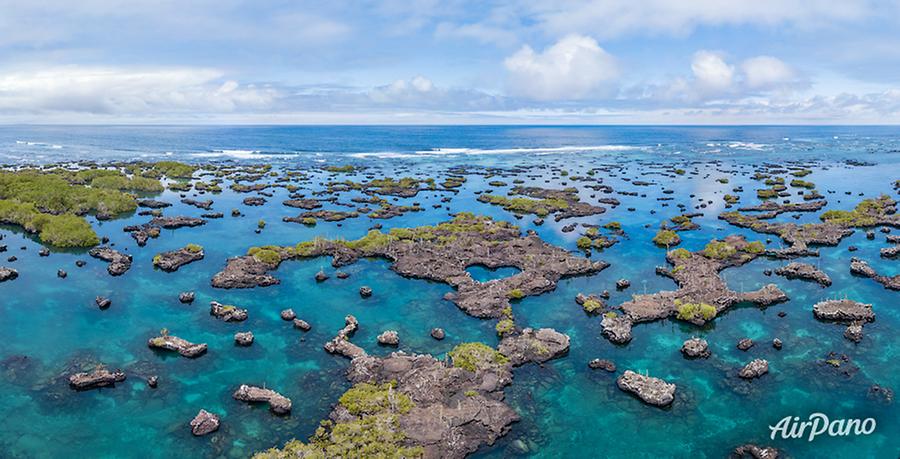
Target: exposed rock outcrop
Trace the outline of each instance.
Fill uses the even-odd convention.
[[[783,276],[789,279],[800,279],[813,281],[818,283],[824,287],[830,286],[832,282],[828,275],[811,264],[796,262],[792,262],[785,266],[779,268],[775,270],[775,274]]]
[[[850,269],[851,273],[856,275],[870,278],[883,285],[885,288],[893,290],[900,290],[900,274],[891,277],[880,275],[866,262],[858,258],[851,258]]]
[[[180,267],[193,262],[198,261],[204,258],[204,251],[200,246],[190,245],[180,249],[158,254],[154,257],[153,262],[154,266],[158,267],[164,271],[169,272],[177,271]]]
[[[706,340],[698,338],[692,338],[685,341],[680,351],[688,358],[708,358],[711,354],[709,350],[708,343]]]
[[[243,384],[231,395],[234,399],[250,403],[268,403],[270,409],[273,413],[281,415],[290,413],[292,407],[292,403],[290,399],[270,389]]]
[[[860,321],[867,322],[875,320],[875,315],[872,309],[872,305],[845,299],[843,300],[826,300],[818,303],[813,306],[813,310],[815,317],[822,320],[841,321]]]
[[[520,333],[506,334],[501,341],[498,349],[500,353],[508,357],[510,361],[515,367],[528,362],[541,363],[565,355],[569,350],[570,340],[568,336],[548,328],[543,328],[535,330],[531,328],[525,328]]]
[[[118,276],[123,274],[129,270],[132,263],[132,259],[131,255],[124,254],[111,248],[105,246],[92,248],[89,252],[89,256],[108,262],[107,270],[111,276]]]
[[[72,388],[78,390],[87,390],[102,387],[114,386],[118,382],[123,382],[126,378],[126,374],[120,370],[110,371],[102,366],[98,366],[94,371],[77,373],[69,376],[69,383]]]
[[[4,281],[16,279],[18,276],[18,271],[14,269],[5,267],[0,267],[0,282],[4,282]]]
[[[453,221],[427,228],[427,237],[416,237],[416,233],[425,229],[395,229],[388,235],[374,231],[359,241],[340,241],[318,240],[283,248],[278,252],[282,260],[329,255],[333,257],[332,266],[339,267],[354,263],[360,258],[379,257],[392,261],[392,269],[403,276],[444,282],[456,288],[445,297],[471,315],[478,317],[500,317],[504,308],[509,307],[509,299],[540,294],[554,289],[560,278],[594,273],[608,266],[605,262],[593,262],[546,243],[533,233],[523,237],[517,227],[485,217],[477,217],[470,214],[458,214]],[[213,287],[240,288],[271,285],[279,282],[266,271],[277,268],[277,263],[272,265],[261,262],[249,255],[230,259],[225,269],[213,277]],[[509,266],[518,268],[521,272],[512,276],[487,282],[476,282],[466,270],[467,266],[484,265],[490,268]]]
[[[739,372],[739,377],[746,379],[751,379],[760,377],[768,372],[768,362],[763,359],[754,359],[742,368]]]
[[[248,318],[248,314],[247,310],[231,305],[224,305],[215,301],[210,302],[210,314],[226,322],[240,322],[245,320]]]
[[[209,434],[219,429],[220,421],[218,416],[203,409],[201,409],[195,417],[194,417],[190,423],[191,431],[194,436],[201,436]]]
[[[630,370],[627,370],[617,378],[617,386],[622,390],[634,394],[643,401],[648,404],[660,407],[668,406],[673,402],[676,385],[668,383],[662,379],[643,375],[634,372]]]
[[[204,354],[207,350],[207,344],[203,343],[198,344],[192,343],[176,336],[169,335],[166,333],[158,337],[152,338],[147,342],[149,347],[154,348],[175,351],[184,357],[195,358]]]

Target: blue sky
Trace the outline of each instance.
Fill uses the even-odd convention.
[[[879,124],[900,122],[900,1],[824,0],[683,1],[643,0],[483,1],[442,0],[331,1],[141,0],[20,1],[0,0],[0,123],[393,123],[740,124]]]

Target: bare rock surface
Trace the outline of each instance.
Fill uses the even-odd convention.
[[[267,403],[271,411],[276,414],[282,415],[290,413],[292,407],[292,403],[290,399],[273,390],[260,387],[243,384],[231,395],[234,399],[250,403]]]
[[[858,302],[846,299],[841,300],[827,300],[817,303],[813,306],[813,310],[815,317],[822,320],[843,321],[863,321],[865,322],[874,321],[875,315],[872,309],[872,305]]]
[[[739,377],[746,379],[751,379],[760,377],[768,372],[768,362],[763,359],[754,359],[743,367],[739,372]]]
[[[197,248],[192,246],[188,246],[177,250],[167,252],[163,252],[155,256],[153,260],[154,265],[167,272],[172,272],[177,271],[180,267],[193,262],[204,259],[204,252],[202,248]]]
[[[668,406],[673,402],[676,385],[668,383],[662,379],[648,376],[637,373],[627,369],[617,380],[617,384],[620,389],[635,395],[647,404],[660,407]]]
[[[210,304],[210,314],[226,322],[240,322],[245,320],[248,318],[248,314],[247,310],[231,305],[226,305],[213,301]]]
[[[445,297],[472,316],[499,318],[511,298],[536,295],[553,290],[561,277],[592,274],[609,266],[603,262],[594,262],[544,242],[535,233],[523,237],[518,228],[507,223],[468,214],[458,214],[451,222],[429,227],[427,239],[414,237],[417,227],[394,232],[402,236],[387,236],[382,233],[371,233],[364,239],[377,237],[379,243],[357,244],[342,241],[320,240],[300,244],[296,247],[284,247],[279,252],[282,261],[289,259],[332,256],[332,266],[339,267],[354,263],[361,258],[372,257],[386,258],[392,262],[391,269],[403,276],[444,282],[456,288]],[[212,286],[223,288],[245,288],[277,284],[278,280],[266,272],[279,266],[264,263],[251,256],[244,256],[229,259],[224,270],[213,276]],[[522,271],[515,275],[483,283],[475,281],[465,269],[473,265],[483,265],[489,268],[515,267]]]
[[[824,287],[830,286],[832,282],[828,275],[811,264],[797,262],[793,262],[775,270],[775,274],[791,279],[800,279],[813,281],[818,283]]]
[[[198,344],[192,343],[184,339],[165,333],[159,337],[151,338],[148,342],[148,346],[154,348],[175,351],[184,357],[195,358],[207,352],[207,344],[203,343]]]
[[[69,378],[69,383],[72,388],[78,390],[87,390],[102,387],[110,387],[115,385],[115,383],[125,381],[126,375],[123,371],[119,370],[110,371],[99,365],[96,369],[90,372],[83,372],[72,374]]]
[[[531,328],[525,328],[521,332],[507,335],[501,340],[498,350],[504,355],[508,357],[514,366],[518,366],[528,362],[541,363],[564,355],[569,351],[570,341],[568,336],[549,328],[543,328],[535,330]]]
[[[132,263],[132,259],[131,255],[124,254],[109,247],[102,246],[93,248],[89,251],[89,256],[108,262],[107,270],[111,276],[118,276],[123,274],[129,270]]]
[[[201,409],[195,417],[194,417],[190,423],[191,431],[194,436],[201,436],[209,434],[219,429],[220,421],[218,416],[203,409]]]

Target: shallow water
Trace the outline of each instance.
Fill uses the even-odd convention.
[[[396,349],[379,346],[374,339],[384,329],[398,330],[403,351],[442,355],[462,341],[497,342],[493,321],[473,319],[442,298],[450,286],[396,276],[384,260],[364,260],[342,269],[352,276],[316,284],[312,277],[321,269],[333,274],[329,259],[286,262],[275,273],[281,285],[247,290],[213,290],[208,281],[232,257],[255,245],[294,243],[319,236],[357,238],[376,222],[388,228],[436,224],[457,211],[470,211],[509,221],[573,252],[582,229],[561,233],[564,224],[621,222],[627,236],[612,247],[591,255],[612,265],[596,275],[563,279],[555,291],[513,304],[518,325],[554,328],[572,337],[569,355],[543,365],[518,368],[506,399],[523,417],[499,443],[476,452],[475,457],[585,457],[585,452],[612,457],[719,457],[746,441],[776,446],[797,457],[897,457],[900,450],[898,404],[883,405],[865,395],[872,383],[900,390],[897,293],[849,273],[849,257],[862,257],[883,275],[900,274],[897,262],[878,257],[885,236],[868,241],[862,230],[809,260],[831,276],[832,287],[761,274],[784,263],[764,258],[722,274],[734,290],[752,290],[774,281],[792,300],[769,308],[735,307],[703,328],[668,320],[636,325],[632,343],[616,347],[600,335],[600,318],[586,315],[572,299],[579,293],[611,292],[610,305],[628,300],[631,294],[674,289],[673,281],[654,275],[654,266],[665,264],[665,251],[649,242],[662,220],[679,214],[676,202],[693,206],[712,201],[695,220],[702,229],[680,233],[684,249],[699,250],[712,238],[739,233],[759,241],[767,238],[718,220],[724,193],[741,195],[741,205],[753,204],[759,183],[748,178],[759,164],[803,161],[832,209],[849,209],[862,199],[884,193],[897,197],[891,183],[900,177],[900,130],[891,128],[763,128],[346,127],[0,127],[3,163],[52,162],[67,159],[118,160],[122,159],[265,162],[281,167],[310,169],[309,195],[331,176],[314,168],[326,163],[368,166],[364,173],[335,176],[360,181],[366,174],[444,178],[449,167],[464,165],[479,173],[488,168],[531,167],[515,175],[529,185],[557,188],[579,184],[551,172],[565,169],[573,177],[593,167],[609,167],[603,183],[647,196],[614,195],[622,204],[601,215],[533,225],[533,215],[522,218],[476,200],[478,190],[506,194],[515,177],[466,175],[468,181],[444,208],[432,209],[446,193],[426,192],[394,202],[405,206],[418,201],[426,210],[387,220],[353,219],[309,227],[280,221],[299,212],[279,204],[288,194],[278,187],[262,208],[241,205],[244,194],[229,191],[213,196],[216,212],[240,208],[244,217],[209,220],[205,226],[167,231],[140,249],[121,228],[148,220],[138,216],[91,224],[134,258],[132,269],[122,277],[109,277],[105,264],[79,251],[56,251],[48,258],[38,257],[39,244],[13,227],[0,227],[1,241],[19,261],[1,264],[19,270],[19,279],[0,284],[1,337],[0,457],[243,457],[290,439],[308,437],[348,385],[342,374],[348,362],[321,349],[342,325],[345,314],[354,314],[362,325],[352,341],[381,356]],[[876,418],[875,433],[858,437],[770,440],[768,427],[788,415],[804,418],[816,411],[833,418]],[[615,376],[586,367],[592,358],[610,358],[621,370],[645,371],[679,385],[674,404],[666,410],[647,406],[615,388]],[[878,320],[865,326],[865,339],[857,346],[842,337],[843,327],[814,320],[811,310],[815,301],[842,296],[873,304]],[[95,362],[125,368],[130,378],[115,388],[84,392],[70,391],[64,379],[73,367]],[[266,384],[294,400],[294,412],[287,418],[231,400],[231,393],[241,383]],[[194,360],[149,350],[145,342],[162,328],[192,341],[209,343],[209,354]],[[169,274],[152,268],[153,255],[193,242],[205,246],[206,258]],[[222,415],[222,429],[211,437],[193,438],[187,424],[200,408]],[[221,323],[207,314],[211,299],[247,308],[251,318],[242,324]],[[848,354],[860,370],[849,379],[817,364],[830,350]],[[709,340],[713,357],[693,362],[680,357],[680,344],[693,335]],[[748,384],[734,375],[743,364],[757,356],[769,360],[771,373]],[[178,203],[178,194],[167,191],[156,198],[174,203],[166,215],[198,215],[204,211]],[[290,306],[314,328],[305,334],[279,318],[279,311]],[[232,333],[252,329],[257,341],[249,349],[234,346]],[[475,267],[470,269],[485,280],[512,273]],[[92,303],[98,294],[112,298],[113,306],[102,312]],[[178,303],[179,291],[197,291],[192,306]],[[758,343],[746,354],[734,346],[744,336]],[[672,163],[689,172],[673,179],[662,174]],[[446,329],[447,339],[435,342],[427,333],[434,326]],[[593,203],[604,194],[582,189],[581,199]],[[148,389],[143,377],[159,374],[159,389]],[[619,277],[633,281],[629,290],[615,291]],[[357,290],[364,285],[374,289],[372,298],[361,299]],[[636,186],[625,179],[655,181],[650,187]],[[776,352],[769,343],[778,336],[785,348]],[[817,214],[802,214],[798,222],[816,222]],[[254,234],[259,218],[268,222],[261,234]],[[845,164],[848,159],[873,163],[862,167]],[[59,267],[69,272],[66,280],[55,277]],[[77,259],[88,260],[84,268],[74,267]],[[489,186],[492,179],[509,185]],[[793,221],[789,213],[776,220]]]

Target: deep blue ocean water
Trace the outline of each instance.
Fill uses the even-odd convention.
[[[572,299],[579,293],[613,292],[610,304],[620,304],[633,294],[675,288],[674,283],[653,273],[666,253],[649,242],[662,220],[679,214],[675,202],[693,206],[711,201],[697,221],[701,230],[681,233],[684,248],[697,251],[711,239],[733,233],[764,241],[765,237],[718,221],[723,193],[740,194],[742,204],[755,203],[759,183],[748,178],[759,164],[804,161],[814,172],[803,179],[817,183],[832,209],[850,209],[861,199],[887,193],[896,198],[892,183],[900,178],[900,128],[884,127],[334,127],[0,126],[0,163],[12,165],[80,160],[177,160],[201,163],[232,161],[311,169],[313,192],[328,176],[318,166],[352,164],[369,167],[363,174],[443,178],[451,166],[489,167],[546,166],[520,175],[528,185],[556,188],[578,184],[549,174],[554,168],[574,174],[605,165],[615,172],[601,178],[616,190],[636,191],[647,196],[616,196],[623,204],[600,215],[537,225],[477,200],[475,192],[490,188],[503,195],[512,185],[493,187],[480,175],[472,175],[446,209],[431,209],[444,195],[425,192],[397,204],[421,203],[427,210],[380,222],[387,228],[439,223],[457,211],[473,211],[535,230],[548,242],[573,250],[580,231],[561,233],[564,224],[620,221],[628,237],[594,256],[612,264],[599,274],[562,280],[555,291],[514,304],[518,325],[555,328],[573,338],[569,355],[544,365],[519,367],[506,398],[522,417],[507,436],[474,456],[495,458],[522,455],[537,457],[722,457],[735,446],[749,441],[776,446],[796,457],[898,457],[900,424],[896,402],[887,406],[865,395],[873,383],[900,390],[899,294],[848,273],[850,256],[863,258],[884,275],[900,274],[897,262],[880,258],[884,235],[868,241],[862,230],[810,260],[834,279],[831,288],[761,274],[784,263],[762,259],[722,273],[734,290],[751,290],[774,281],[792,300],[769,308],[737,307],[703,328],[668,320],[638,325],[628,346],[614,346],[600,335],[600,318],[586,315]],[[381,260],[364,260],[345,269],[351,278],[317,283],[312,278],[318,270],[332,271],[328,258],[285,263],[277,270],[281,285],[247,290],[216,290],[208,282],[228,258],[262,244],[290,244],[320,236],[358,238],[375,222],[365,217],[309,227],[280,221],[298,211],[281,205],[288,192],[278,187],[266,207],[242,206],[243,193],[212,194],[217,212],[240,208],[245,217],[210,220],[205,226],[167,231],[140,249],[122,228],[148,220],[138,216],[103,222],[88,218],[98,232],[135,257],[132,269],[122,277],[109,277],[102,263],[77,250],[55,251],[48,259],[37,256],[40,244],[14,227],[1,227],[2,241],[19,260],[0,264],[18,269],[20,278],[0,284],[0,383],[0,457],[243,457],[290,439],[308,437],[348,385],[342,374],[348,362],[321,349],[352,312],[362,324],[353,341],[375,355],[392,352],[374,342],[381,330],[398,330],[403,351],[442,355],[461,341],[497,342],[493,322],[471,318],[442,298],[450,286],[399,277]],[[768,427],[788,415],[805,418],[816,411],[834,418],[876,418],[877,430],[860,437],[770,440]],[[622,370],[647,371],[679,385],[675,403],[666,410],[646,406],[615,387],[615,376],[586,367],[592,358],[609,358]],[[872,303],[878,319],[865,327],[865,339],[857,346],[842,337],[843,327],[814,320],[812,304],[836,296]],[[84,392],[70,391],[64,379],[73,363],[95,361],[129,369],[129,379],[115,388]],[[281,418],[230,399],[240,383],[266,384],[294,401],[293,415]],[[190,340],[209,343],[210,352],[196,361],[150,351],[145,342],[162,328]],[[193,242],[204,246],[207,257],[172,274],[152,269],[153,255]],[[187,424],[201,407],[222,415],[222,429],[212,437],[192,438]],[[249,308],[251,319],[240,325],[221,323],[207,314],[210,299]],[[830,350],[848,354],[860,370],[848,378],[824,370],[819,362]],[[709,340],[713,358],[689,362],[678,353],[682,342],[694,335]],[[756,356],[769,360],[771,373],[751,383],[737,380],[735,370]],[[289,306],[314,326],[305,335],[279,319],[279,311]],[[166,215],[199,215],[202,210],[180,204],[177,193],[167,191],[156,198],[174,203]],[[233,332],[250,329],[257,342],[247,349],[233,346]],[[699,173],[670,178],[659,173],[671,164]],[[176,296],[185,289],[198,292],[194,305],[181,305]],[[112,298],[113,306],[102,312],[92,303],[98,294]],[[435,342],[427,332],[438,325],[447,331],[447,339]],[[734,347],[745,336],[758,344],[745,354]],[[159,374],[159,389],[149,389],[140,375]],[[613,283],[620,278],[632,279],[631,289],[617,293]],[[356,293],[362,284],[374,288],[374,297],[364,300]],[[623,179],[658,182],[641,188]],[[259,218],[268,222],[262,234],[254,234]],[[801,214],[800,222],[815,222],[818,214]],[[777,336],[785,347],[777,352],[769,344]],[[581,199],[595,203],[592,190],[583,190]],[[499,274],[473,268],[487,280]],[[67,280],[55,277],[59,268],[69,271]],[[655,198],[674,197],[665,208]],[[89,261],[85,268],[74,267],[77,259]],[[785,213],[777,221],[794,221]]]

